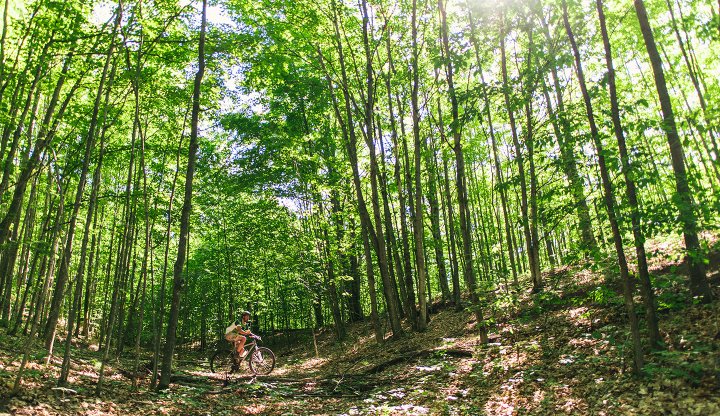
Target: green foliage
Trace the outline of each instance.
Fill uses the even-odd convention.
[[[621,295],[617,293],[613,290],[608,287],[603,285],[604,286],[598,286],[594,288],[589,291],[586,297],[587,301],[594,303],[600,306],[619,305],[623,305],[623,299]]]
[[[688,295],[686,291],[682,289],[685,285],[685,278],[676,274],[671,271],[670,273],[653,276],[653,286],[657,288],[658,292],[657,298],[657,305],[659,310],[678,310],[688,305]]]
[[[702,363],[693,358],[698,354],[704,354],[707,352],[702,350],[685,351],[663,350],[653,353],[653,361],[646,364],[643,370],[646,377],[651,380],[664,379],[678,379],[685,383],[690,383],[696,386],[700,384],[702,379],[706,374],[707,370]]]
[[[552,310],[567,303],[559,294],[553,291],[546,291],[536,294],[534,297],[534,302],[537,308],[539,308],[541,311],[547,309]]]

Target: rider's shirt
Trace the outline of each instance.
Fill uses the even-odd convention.
[[[244,323],[243,324],[242,319],[239,319],[235,321],[235,325],[237,326],[236,330],[249,331],[251,330],[250,320]]]

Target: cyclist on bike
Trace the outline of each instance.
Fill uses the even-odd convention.
[[[234,343],[240,358],[244,358],[246,354],[244,347],[246,342],[247,336],[254,336],[251,331],[250,319],[250,311],[243,311],[239,320],[234,321],[231,325],[227,327],[225,337],[227,340]]]

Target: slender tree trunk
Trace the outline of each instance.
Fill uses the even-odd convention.
[[[155,388],[157,384],[161,336],[165,314],[165,301],[167,273],[172,225],[172,215],[173,205],[175,198],[176,186],[180,170],[180,163],[182,146],[185,135],[185,131],[187,116],[187,112],[184,118],[182,131],[176,154],[176,165],[170,192],[167,214],[167,224],[165,232],[165,244],[163,258],[163,265],[157,314],[158,318],[158,324],[154,335],[153,348],[153,366],[151,382],[151,388]],[[232,313],[232,305],[229,309],[229,317]],[[234,297],[228,296],[229,300]]]
[[[154,219],[151,224],[149,216],[150,205],[148,195],[146,159],[145,157],[146,151],[146,139],[145,134],[141,134],[141,143],[140,162],[143,180],[143,196],[144,218],[145,231],[144,236],[144,245],[141,269],[142,290],[140,296],[140,308],[139,315],[137,319],[137,329],[135,341],[135,362],[132,380],[133,388],[137,388],[137,380],[139,368],[140,356],[140,343],[143,326],[147,278],[149,263],[153,261],[149,256],[152,243],[150,234],[154,224]],[[205,306],[203,302],[203,312]],[[205,334],[203,331],[203,339]]]
[[[5,0],[3,10],[3,17],[2,15],[3,25],[2,32],[0,36],[0,84],[3,84],[5,80],[5,69],[6,65],[5,56],[5,47],[7,35],[8,21],[8,13],[10,0]]]
[[[13,197],[4,217],[0,221],[0,246],[6,243],[9,236],[10,225],[15,221],[15,218],[19,213],[25,192],[27,184],[41,157],[54,134],[51,123],[68,73],[73,56],[72,51],[65,59],[61,73],[57,81],[51,98],[48,104],[42,124],[33,148],[32,155],[22,168],[18,178],[16,181]],[[60,118],[69,101],[69,97],[75,92],[72,89],[62,104],[56,118]]]
[[[709,125],[708,131],[715,155],[714,162],[716,168],[720,163],[720,151],[715,137],[717,133],[715,123],[711,116],[708,115],[706,101],[700,83],[698,74],[695,70],[692,60],[689,56],[689,52],[683,39],[679,32],[677,21],[675,17],[673,6],[669,0],[665,0],[666,4],[670,13],[671,18],[670,22],[677,39],[679,47],[688,71],[689,76],[693,85],[699,101],[704,118]],[[688,41],[687,47],[692,47]]]
[[[487,329],[478,300],[475,272],[473,264],[473,259],[467,189],[465,174],[465,161],[462,147],[459,111],[459,105],[454,84],[454,72],[449,43],[448,27],[446,17],[445,4],[444,0],[438,0],[440,15],[441,36],[447,85],[451,103],[451,113],[453,122],[451,128],[456,165],[456,183],[463,249],[463,258],[464,262],[463,271],[464,278],[468,287],[469,294],[474,310],[481,342],[487,344]]]
[[[326,288],[333,318],[337,339],[340,341],[344,340],[346,336],[346,330],[342,318],[337,293],[337,288],[335,282],[336,278],[335,273],[335,263],[331,255],[330,246],[331,242],[326,229],[323,230],[324,242],[324,249],[326,261]]]
[[[587,89],[579,51],[569,20],[566,1],[562,0],[563,18],[565,27],[572,49],[575,60],[575,67],[584,101],[591,134],[596,148],[602,184],[604,201],[611,228],[623,285],[625,307],[629,318],[634,355],[634,362],[633,369],[636,374],[642,370],[644,361],[639,329],[633,298],[633,283],[629,274],[626,257],[624,251],[622,238],[616,212],[614,192],[605,161],[605,154],[596,124],[590,96]]]
[[[381,158],[380,159],[381,168],[380,185],[380,190],[382,198],[384,219],[385,232],[387,237],[386,245],[388,258],[392,260],[389,263],[391,275],[393,276],[393,282],[400,282],[396,287],[395,294],[397,304],[401,306],[400,310],[401,318],[409,315],[409,308],[407,304],[403,304],[403,300],[408,299],[403,282],[404,276],[402,264],[394,229],[392,224],[393,220],[390,207],[387,172],[385,160],[385,152],[382,132],[381,127],[380,116],[378,115],[376,123],[378,131]],[[393,270],[397,270],[397,279],[394,278]],[[400,295],[398,295],[397,287],[399,286]]]
[[[592,223],[584,189],[584,184],[578,171],[577,164],[578,159],[575,152],[575,140],[572,134],[571,127],[565,107],[557,68],[555,45],[556,44],[551,37],[548,25],[545,18],[541,16],[541,22],[545,38],[549,48],[551,61],[549,65],[553,82],[555,97],[557,104],[557,115],[551,119],[560,151],[562,169],[568,179],[575,204],[576,211],[579,221],[580,234],[582,242],[581,249],[586,254],[594,250],[597,244],[592,229]],[[558,120],[562,128],[558,127]]]
[[[364,318],[360,296],[361,282],[359,269],[358,258],[356,251],[355,224],[351,222],[350,225],[350,239],[352,242],[349,258],[349,273],[352,278],[350,285],[349,308],[351,322],[357,322],[362,321]]]
[[[113,257],[114,253],[118,250],[114,250],[115,237],[115,233],[117,226],[117,205],[114,211],[112,224],[110,230],[110,235],[108,253],[108,257],[104,271],[105,276],[103,285],[104,297],[103,295],[102,315],[98,340],[98,351],[103,349],[103,343],[105,340],[110,319],[107,306],[109,290],[110,290],[110,276],[112,272],[112,264],[117,261]],[[116,288],[113,288],[113,297],[115,296]]]
[[[34,120],[40,95],[36,90],[45,67],[44,59],[46,55],[50,43],[47,43],[34,72],[33,80],[30,85],[24,107],[19,119],[13,135],[13,140],[4,163],[2,178],[0,181],[0,199],[4,196],[8,188],[10,178],[14,165],[13,160],[18,147],[18,144],[23,132],[23,126],[32,103],[32,119]],[[6,131],[9,132],[12,123],[6,126]],[[22,89],[16,86],[16,93]],[[0,154],[0,158],[4,153],[4,149]],[[5,137],[3,137],[3,145],[5,142]],[[11,108],[11,112],[16,110]],[[27,137],[31,137],[28,133]]]
[[[97,231],[92,234],[91,247],[89,256],[88,273],[89,275],[86,284],[84,296],[82,336],[87,339],[90,332],[90,322],[91,310],[94,302],[90,301],[94,298],[97,280],[97,273],[99,265],[99,255],[101,250],[102,234],[102,230],[98,229],[97,225],[98,215],[96,210],[93,220],[92,229]],[[105,214],[105,207],[104,205],[100,215],[100,223],[104,224]]]
[[[358,210],[361,222],[363,243],[365,252],[367,274],[371,306],[371,319],[377,343],[384,341],[384,335],[381,329],[377,307],[377,303],[373,265],[369,242],[372,232],[367,209],[361,187],[357,162],[357,151],[355,146],[356,140],[354,131],[352,113],[349,106],[349,94],[344,83],[342,89],[345,102],[347,121],[343,117],[334,92],[333,82],[325,65],[323,55],[318,48],[319,62],[323,70],[332,100],[336,119],[341,128],[343,137],[352,168],[353,182],[358,203]],[[347,79],[336,14],[334,9],[333,18],[337,45],[343,80]]]
[[[411,219],[415,214],[413,182],[411,171],[411,167],[407,142],[407,136],[405,130],[405,111],[399,96],[396,96],[397,100],[401,132],[400,136],[402,144],[403,171],[405,179],[405,186],[407,194],[407,210],[401,210],[401,224],[403,240],[403,258],[406,293],[407,294],[406,303],[409,307],[409,317],[411,325],[414,327],[417,322],[417,311],[415,299],[414,281],[414,277],[412,265],[412,252],[410,245],[411,240],[407,216],[409,212]]]
[[[34,312],[32,318],[32,323],[31,328],[38,324],[42,319],[43,306],[54,275],[55,267],[57,256],[58,247],[62,242],[62,227],[65,204],[65,189],[60,182],[58,177],[57,187],[59,195],[57,208],[53,226],[53,230],[51,239],[49,259],[46,270],[41,271],[40,276],[43,276],[43,283],[37,298],[34,303]],[[52,186],[52,179],[49,175],[48,186]]]
[[[507,241],[508,253],[513,279],[513,283],[515,287],[519,287],[518,276],[515,261],[515,254],[513,248],[511,232],[511,226],[507,201],[507,192],[503,181],[498,149],[491,113],[489,98],[487,93],[485,81],[481,66],[479,68],[485,105],[485,114],[487,119],[493,155],[495,169],[500,197],[501,206],[503,215],[505,231],[505,236]],[[476,57],[479,66],[480,61],[478,47],[475,41]]]
[[[527,181],[525,172],[524,159],[518,136],[513,107],[510,98],[510,86],[508,81],[506,52],[505,43],[505,18],[503,15],[503,28],[500,35],[501,59],[501,64],[503,84],[503,92],[510,123],[515,154],[515,159],[518,169],[519,185],[521,193],[521,199],[520,203],[521,213],[521,220],[531,277],[533,284],[533,292],[535,293],[541,290],[541,283],[539,273],[539,265],[535,265],[536,255],[536,249],[532,237],[530,222],[530,218],[528,206]]]
[[[105,84],[107,80],[115,44],[115,36],[122,20],[122,2],[120,1],[117,8],[114,26],[102,73],[97,90],[92,114],[88,130],[83,165],[70,224],[69,234],[66,244],[64,260],[61,266],[56,288],[56,296],[62,296],[63,287],[60,281],[67,281],[72,250],[73,234],[82,197],[94,145]],[[81,295],[85,270],[87,246],[91,231],[90,227],[96,210],[97,199],[100,181],[100,175],[105,148],[104,133],[100,146],[100,153],[93,178],[91,193],[81,246],[80,261],[75,279],[76,283],[73,302],[70,309],[67,322],[67,332],[64,357],[58,382],[61,385],[67,382],[70,366],[71,344],[75,321],[79,314]],[[51,351],[59,310],[59,301],[56,314],[52,314],[46,330],[46,347]],[[105,105],[107,108],[109,95],[105,95]],[[53,298],[53,306],[56,306],[55,298]],[[49,342],[47,337],[53,337]],[[114,76],[114,67],[112,72]]]
[[[34,279],[38,260],[43,256],[37,255],[33,255],[26,278],[24,278],[25,286],[22,297],[15,311],[15,319],[14,324],[7,335],[15,335],[19,329],[22,322],[28,296],[34,285]],[[49,185],[46,189],[45,201],[43,210],[44,218],[40,228],[40,235],[38,241],[46,241],[46,232],[48,229],[51,217],[50,213],[52,208],[51,197],[52,188]],[[24,243],[27,247],[27,256],[29,257],[32,250],[30,247],[33,241],[33,232],[35,216],[35,209],[31,203],[25,217],[28,224],[26,230],[30,230],[25,236]],[[36,184],[33,184],[33,188],[31,188],[31,196],[35,191]],[[32,206],[32,214],[29,213]]]
[[[608,87],[610,95],[611,113],[613,128],[620,152],[623,176],[625,180],[626,196],[630,207],[633,236],[637,259],[640,284],[644,302],[646,322],[648,327],[650,343],[653,348],[658,348],[660,344],[660,337],[656,312],[655,297],[649,276],[647,260],[644,244],[645,238],[641,229],[640,212],[635,183],[621,122],[620,111],[615,80],[615,74],[609,37],[606,26],[602,0],[596,0],[596,6],[598,13],[605,53],[606,64],[608,72]]]
[[[438,280],[443,302],[449,301],[451,296],[447,278],[447,273],[443,248],[444,243],[440,227],[440,209],[438,201],[438,189],[437,187],[439,171],[434,155],[438,151],[431,141],[430,149],[424,148],[425,158],[425,162],[428,175],[428,192],[427,196],[430,209],[431,228],[434,252],[438,271]]]
[[[672,104],[667,88],[661,59],[656,44],[643,0],[634,0],[634,5],[652,68],[657,91],[663,116],[662,126],[667,136],[675,179],[676,189],[676,198],[673,198],[679,211],[679,218],[682,225],[686,251],[686,262],[689,268],[690,288],[692,295],[702,297],[703,301],[708,302],[712,300],[712,293],[705,276],[704,259],[698,236],[698,227],[693,198],[688,183],[688,179],[685,164],[685,155],[682,143],[678,135]]]
[[[411,29],[412,35],[412,53],[411,62],[412,82],[411,103],[413,126],[414,150],[415,209],[415,214],[413,218],[413,226],[415,245],[416,272],[418,277],[418,284],[419,314],[417,322],[417,328],[420,332],[426,329],[428,320],[427,311],[426,288],[427,282],[424,249],[423,194],[421,176],[421,153],[425,143],[420,138],[420,113],[418,101],[419,87],[419,76],[418,59],[419,55],[417,33],[417,0],[413,0]]]
[[[406,212],[407,208],[401,173],[401,157],[394,109],[393,104],[391,77],[394,72],[394,66],[392,58],[391,45],[391,36],[386,35],[386,50],[388,58],[389,69],[386,75],[385,80],[388,98],[388,109],[389,113],[393,154],[395,159],[394,168],[394,175],[397,188],[398,200],[398,209],[400,213],[400,235],[402,242],[402,261],[397,263],[396,268],[398,271],[398,279],[401,293],[403,300],[404,313],[408,316],[413,316],[415,309],[414,303],[410,303],[412,295],[408,295],[406,280],[411,272],[408,251],[409,253],[409,237]],[[396,245],[395,253],[397,257],[400,258],[400,248]]]
[[[366,272],[368,279],[368,289],[371,306],[371,321],[373,324],[373,328],[376,341],[379,343],[384,341],[384,334],[380,326],[377,301],[376,287],[370,240],[369,231],[365,229],[365,225],[363,224],[362,236],[366,268]]]
[[[529,201],[530,207],[529,227],[530,231],[529,238],[530,242],[529,249],[529,262],[533,284],[533,292],[539,292],[542,288],[540,257],[539,253],[540,247],[538,232],[538,190],[537,177],[535,171],[534,144],[535,145],[532,105],[532,95],[536,85],[532,71],[532,63],[534,50],[533,35],[533,29],[530,25],[528,28],[528,51],[526,73],[529,78],[525,82],[525,104],[526,122],[525,141],[528,157],[528,162],[530,185],[530,196]]]
[[[353,108],[351,101],[339,27],[336,6],[333,1],[333,22],[336,34],[335,38],[341,70],[342,81],[341,85],[345,103],[345,119],[347,124],[340,122],[343,127],[345,142],[353,174],[353,182],[355,187],[360,218],[369,234],[373,247],[378,258],[378,263],[383,283],[390,321],[394,337],[401,337],[403,332],[399,318],[399,306],[389,294],[392,287],[389,274],[381,219],[378,205],[377,180],[377,165],[374,146],[372,140],[372,120],[371,107],[366,111],[367,143],[370,148],[371,166],[371,184],[373,199],[373,210],[377,229],[373,226],[362,191],[357,152],[357,139],[353,119]],[[372,91],[372,63],[368,58],[366,64],[370,71],[367,76],[368,88]],[[367,31],[367,22],[365,22],[363,31]],[[336,116],[341,119],[336,107]],[[376,333],[382,335],[377,327]],[[369,104],[365,103],[366,110]],[[367,12],[363,15],[367,18]],[[366,56],[370,53],[366,50]],[[326,79],[329,77],[326,71]]]
[[[193,95],[193,107],[191,119],[191,127],[184,201],[181,216],[178,255],[173,272],[173,294],[168,325],[160,380],[158,385],[158,389],[165,389],[169,386],[172,366],[172,361],[176,337],[176,333],[180,303],[180,294],[183,284],[183,269],[188,241],[193,179],[197,157],[198,139],[198,125],[200,109],[200,90],[205,67],[205,45],[207,10],[207,0],[203,0],[202,21],[200,35],[198,58],[198,70],[195,77]]]
[[[7,248],[4,249],[0,261],[0,271],[3,275],[4,281],[4,285],[2,300],[2,317],[0,320],[0,326],[5,327],[8,325],[11,309],[12,297],[11,299],[13,282],[15,261],[16,259],[19,245],[18,236],[20,220],[20,216],[18,213],[12,226],[11,234],[10,238],[6,244]]]
[[[375,89],[374,81],[375,77],[372,62],[372,53],[370,48],[369,29],[369,16],[367,8],[367,0],[362,0],[361,7],[363,19],[363,41],[365,53],[366,89],[365,112],[365,138],[370,152],[370,168],[371,202],[373,209],[374,228],[371,234],[374,247],[375,247],[387,306],[390,323],[395,338],[402,336],[403,332],[400,320],[400,307],[394,295],[396,291],[395,283],[390,275],[384,234],[382,226],[382,217],[379,205],[379,197],[377,179],[379,170],[374,139],[373,121]],[[345,90],[347,90],[347,82],[344,82]],[[368,222],[372,227],[373,222]],[[355,130],[351,126],[351,131]]]
[[[449,237],[449,254],[451,262],[451,269],[453,288],[452,297],[456,310],[462,310],[461,295],[461,291],[459,277],[459,268],[457,250],[455,221],[454,217],[453,204],[450,191],[450,179],[448,167],[448,158],[444,151],[442,157],[443,161],[444,187],[444,193],[447,210],[446,232]],[[444,133],[444,128],[441,121],[440,126],[441,137],[445,142]],[[443,119],[439,109],[439,120]]]

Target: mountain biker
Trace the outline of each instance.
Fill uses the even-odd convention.
[[[254,336],[251,331],[250,319],[250,311],[243,311],[239,320],[234,321],[231,325],[227,327],[225,336],[226,340],[235,343],[236,350],[241,358],[245,358],[246,352],[244,346],[246,342],[247,336]]]

